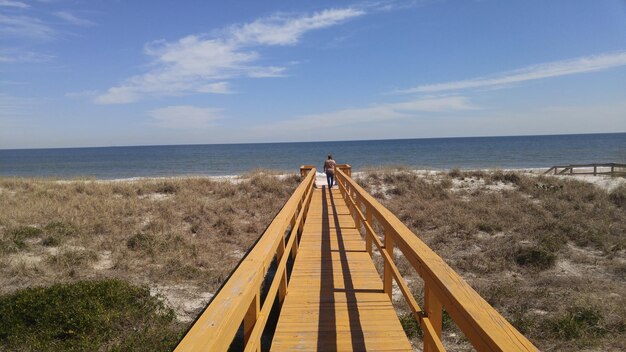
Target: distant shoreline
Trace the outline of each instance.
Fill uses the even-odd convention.
[[[290,176],[297,175],[297,171],[288,173],[272,172],[268,172],[268,170],[253,170],[237,175],[225,175],[221,176],[207,175],[180,175],[170,176],[136,177],[109,179],[102,179],[90,177],[77,177],[67,178],[45,177],[26,177],[0,176],[0,180],[17,179],[27,181],[31,181],[53,182],[62,184],[83,182],[104,184],[115,183],[154,182],[165,181],[180,181],[198,179],[205,179],[219,182],[221,181],[236,184],[246,180],[255,175],[265,175],[278,177],[280,179],[285,179]],[[607,191],[611,191],[626,183],[626,178],[622,177],[614,177],[606,175],[555,175],[549,174],[548,177],[553,177],[569,179],[573,179],[596,185],[598,187]],[[464,172],[483,172],[487,173],[504,172],[513,172],[536,176],[541,176],[548,168],[535,168],[503,169],[493,168],[491,169],[459,169]],[[405,171],[409,171],[425,177],[441,175],[449,173],[452,169],[445,170],[425,169],[412,169],[402,166],[397,168],[398,172]],[[379,170],[385,173],[394,167],[379,166],[381,167],[372,167],[354,171],[352,173],[353,178],[357,178],[361,176]],[[322,172],[318,171],[318,178],[325,180]]]
[[[219,181],[230,181],[238,179],[245,179],[247,175],[252,175],[258,173],[274,176],[284,177],[295,174],[299,174],[299,168],[291,172],[276,172],[266,173],[267,170],[257,170],[253,169],[239,174],[225,175],[184,174],[168,176],[139,176],[116,178],[100,178],[92,176],[72,176],[68,177],[46,176],[10,176],[0,175],[0,179],[4,178],[7,179],[14,178],[50,181],[73,182],[130,182],[152,180],[168,180],[191,179],[207,179]],[[437,174],[446,173],[456,168],[444,169],[413,169],[403,165],[391,166],[382,165],[380,166],[372,166],[361,169],[357,169],[352,172],[353,176],[373,171],[379,169],[388,169],[409,170],[421,174]],[[508,172],[541,173],[549,168],[467,168],[469,169],[462,168],[461,171],[472,171],[495,172],[497,171]],[[322,172],[318,169],[318,173]]]
[[[276,172],[295,173],[301,165],[315,165],[319,167],[328,154],[333,154],[335,161],[352,165],[354,172],[374,167],[405,167],[410,169],[443,171],[457,168],[470,170],[485,169],[517,170],[540,169],[564,164],[611,163],[626,163],[626,134],[603,134],[515,137],[489,137],[364,141],[214,145],[55,149],[23,150],[0,150],[0,175],[63,178],[127,179],[136,177],[217,176],[241,175],[258,169]]]

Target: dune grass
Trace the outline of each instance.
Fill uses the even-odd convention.
[[[623,201],[626,187],[622,186],[609,193],[593,185],[568,178],[544,177],[513,172],[452,170],[448,173],[433,175],[392,168],[375,170],[362,174],[358,182],[402,220],[478,291],[482,296],[534,342],[542,350],[578,350],[589,348],[604,350],[618,350],[626,344],[626,269],[626,212]],[[472,350],[457,328],[451,326],[444,335],[452,350]],[[409,264],[399,259],[399,266],[409,279],[417,297],[421,296],[422,287]],[[417,336],[412,318],[407,314],[402,322],[413,335]]]
[[[32,287],[47,287],[59,284],[75,284],[85,281],[114,279],[132,285],[149,288],[152,295],[163,293],[165,302],[176,309],[176,318],[184,320],[170,326],[183,331],[270,222],[298,184],[298,177],[272,175],[265,171],[257,171],[233,180],[217,180],[206,178],[149,179],[128,181],[60,180],[0,178],[0,267],[0,295],[27,294]],[[81,344],[52,344],[60,350],[99,350]],[[154,349],[148,348],[143,350],[170,350],[157,343],[162,338],[152,332],[146,334],[157,341]],[[34,346],[44,346],[45,336],[32,336]],[[142,322],[147,324],[154,318],[147,314],[126,328]],[[12,340],[0,336],[0,346],[14,346]],[[124,346],[109,340],[101,342],[103,346]],[[146,341],[137,340],[139,346]]]
[[[127,181],[55,180],[0,178],[0,277],[0,305],[6,310],[18,300],[31,304],[10,312],[18,320],[41,301],[54,302],[69,287],[78,292],[92,292],[91,286],[117,287],[119,297],[83,296],[73,299],[78,305],[63,310],[82,312],[81,302],[119,301],[123,305],[142,301],[143,313],[120,319],[135,333],[118,338],[102,339],[89,344],[77,337],[97,333],[117,337],[118,322],[101,327],[107,331],[89,330],[95,316],[85,317],[84,330],[73,336],[61,334],[65,322],[54,328],[42,319],[42,333],[25,329],[8,332],[6,326],[0,330],[0,349],[16,349],[14,336],[30,341],[27,350],[50,344],[58,350],[143,350],[166,350],[185,328],[223,281],[277,213],[299,182],[295,175],[283,179],[261,170],[232,181],[219,181],[205,178],[151,179]],[[405,167],[372,169],[359,175],[358,181],[414,231],[499,311],[542,350],[618,350],[626,344],[626,254],[626,186],[608,192],[573,179],[531,176],[518,172],[453,170],[448,173],[416,173]],[[447,315],[443,338],[451,351],[470,350],[468,343]],[[422,287],[409,263],[399,257],[398,264],[420,302]],[[412,317],[400,309],[401,322],[412,338],[419,341],[421,332]],[[148,321],[158,321],[163,337],[149,327]],[[163,292],[164,307],[151,298]],[[118,306],[117,313],[108,316],[122,317]]]

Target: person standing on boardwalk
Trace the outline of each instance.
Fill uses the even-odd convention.
[[[332,188],[334,184],[334,175],[335,171],[336,163],[333,159],[331,154],[329,154],[327,159],[324,164],[324,172],[326,173],[328,185],[329,188]]]

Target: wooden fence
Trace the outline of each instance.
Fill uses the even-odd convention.
[[[424,351],[445,351],[441,341],[442,327],[442,309],[445,309],[467,338],[478,351],[537,351],[536,347],[492,307],[434,252],[413,233],[394,215],[363,189],[351,178],[340,170],[337,176],[341,191],[355,219],[357,228],[364,232],[367,251],[372,255],[372,242],[384,259],[383,283],[384,291],[392,298],[392,279],[397,283],[401,292],[424,333]],[[424,309],[420,307],[397,268],[393,249],[396,245],[424,282]],[[383,231],[382,236],[374,231],[376,222]]]
[[[570,165],[554,166],[547,170],[544,174],[565,175],[603,175],[626,176],[626,164],[612,163],[593,163],[591,164],[574,164]]]

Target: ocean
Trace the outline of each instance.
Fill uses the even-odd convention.
[[[107,179],[193,175],[238,175],[257,168],[294,172],[303,164],[313,164],[321,168],[328,153],[332,153],[337,162],[351,164],[355,172],[369,166],[392,165],[403,165],[416,169],[436,169],[443,170],[458,167],[464,169],[498,169],[547,168],[559,164],[606,162],[626,163],[626,133],[600,134],[488,137],[446,138],[288,143],[226,144],[111,147],[0,150],[0,176],[71,178],[84,177]]]

